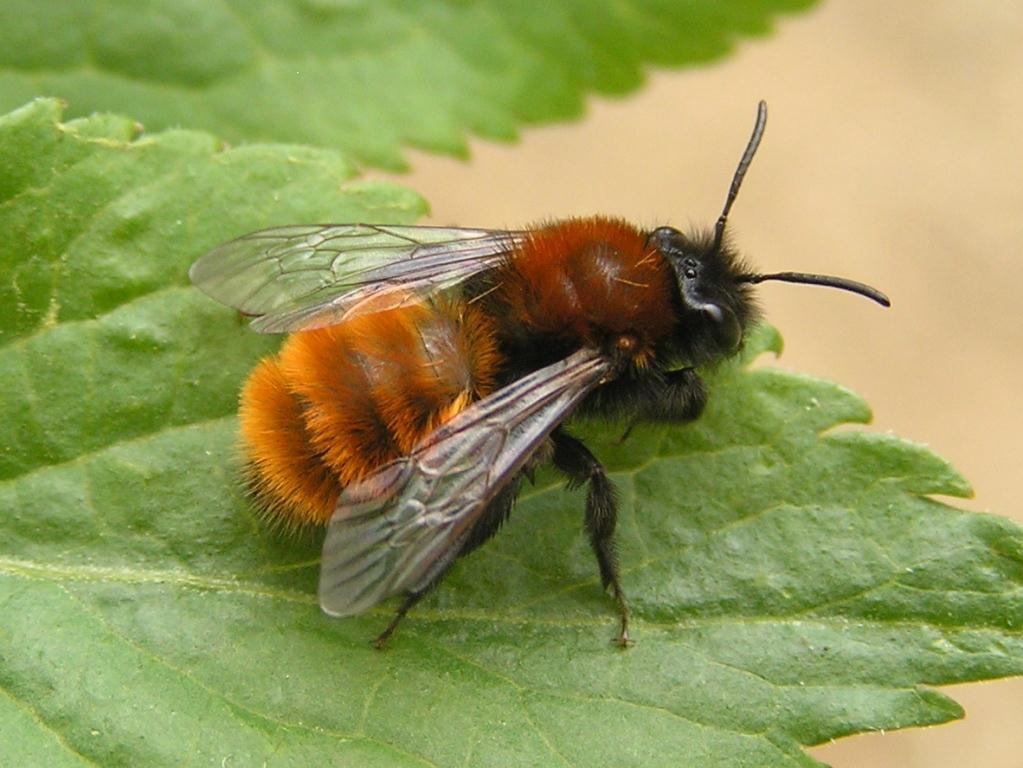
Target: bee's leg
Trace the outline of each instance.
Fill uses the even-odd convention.
[[[520,485],[520,478],[516,477],[492,500],[472,528],[463,536],[462,540],[451,547],[449,554],[439,561],[425,579],[426,585],[420,589],[409,591],[391,621],[374,642],[376,649],[382,649],[410,609],[414,606],[441,581],[456,559],[471,552],[491,538],[498,530],[509,515]]]
[[[706,404],[706,393],[703,381],[692,367],[665,372],[653,386],[638,391],[635,396],[634,406],[637,420],[658,422],[683,423],[694,420],[700,416]]]
[[[401,621],[412,607],[424,596],[429,592],[438,579],[425,588],[417,591],[408,593],[405,599],[396,612],[389,624],[374,641],[374,647],[381,651]]]
[[[637,425],[643,422],[684,423],[699,418],[706,404],[706,393],[702,379],[692,367],[659,373],[649,377],[639,385],[626,381],[618,391],[611,390],[604,396],[608,401],[605,406],[609,412],[622,414],[628,417],[626,429],[618,439],[617,444],[623,443]]]
[[[463,535],[461,542],[457,542],[438,560],[424,577],[423,582],[424,586],[407,592],[404,600],[387,626],[374,642],[375,649],[381,650],[387,642],[409,610],[413,607],[440,582],[451,566],[460,554],[467,535]]]
[[[512,507],[521,487],[522,473],[512,479],[491,501],[480,517],[470,530],[458,553],[458,558],[470,553],[493,537],[510,515]]]
[[[619,578],[616,549],[614,535],[618,514],[617,493],[603,466],[582,442],[560,428],[552,433],[551,438],[554,444],[553,462],[569,479],[569,487],[578,487],[585,483],[589,484],[585,518],[585,524],[598,564],[604,589],[610,589],[618,607],[621,619],[621,629],[618,642],[623,648],[631,644],[628,632],[629,609]]]

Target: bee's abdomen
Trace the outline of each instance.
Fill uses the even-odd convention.
[[[479,311],[458,303],[422,304],[358,317],[337,326],[297,333],[287,339],[276,357],[265,359],[252,373],[241,394],[241,429],[251,491],[270,519],[289,527],[310,523],[323,525],[331,518],[340,489],[363,478],[388,461],[410,452],[424,436],[493,389],[500,361],[491,322]]]

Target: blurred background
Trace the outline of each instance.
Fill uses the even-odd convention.
[[[758,98],[771,105],[766,137],[731,216],[731,232],[739,248],[764,272],[788,269],[832,273],[871,282],[890,294],[894,306],[888,312],[860,298],[824,289],[768,283],[759,290],[768,319],[781,329],[787,344],[779,365],[841,382],[865,397],[875,410],[874,428],[927,444],[956,465],[974,483],[976,498],[959,504],[1023,520],[1019,496],[1023,361],[1023,5],[1013,0],[835,0],[810,13],[781,20],[773,37],[742,43],[735,56],[713,66],[676,73],[654,73],[639,94],[617,101],[591,99],[585,119],[576,124],[525,130],[518,146],[473,141],[470,163],[413,152],[411,174],[396,177],[432,201],[432,223],[512,228],[547,218],[598,213],[619,214],[643,226],[713,224],[751,128]],[[981,766],[1003,768],[1023,767],[1023,679],[947,688],[967,708],[966,720],[936,728],[856,737],[812,750],[815,757],[836,766]]]

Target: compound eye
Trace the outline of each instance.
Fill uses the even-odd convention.
[[[649,233],[648,240],[661,242],[662,241],[669,241],[675,238],[680,233],[675,228],[667,226],[663,226],[655,229]]]
[[[727,308],[717,304],[707,303],[700,309],[712,322],[713,334],[717,344],[725,351],[735,350],[742,341],[742,328],[734,312]]]
[[[657,228],[650,232],[647,238],[647,245],[657,248],[664,256],[672,259],[676,259],[683,253],[686,246],[686,242],[682,234],[677,230],[671,227],[664,226]]]

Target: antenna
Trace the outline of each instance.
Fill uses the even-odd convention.
[[[738,278],[738,282],[746,282],[755,284],[772,280],[794,283],[809,284],[831,287],[855,293],[872,300],[885,307],[890,307],[890,301],[884,293],[868,285],[849,279],[826,275],[796,272],[780,272],[771,274],[751,274],[743,275]]]
[[[872,300],[885,307],[890,307],[890,301],[885,294],[871,286],[849,279],[834,276],[797,272],[779,272],[770,274],[747,274],[738,276],[737,281],[755,284],[772,280],[793,283],[810,284],[831,287],[858,294]],[[761,100],[758,104],[756,121],[750,138],[733,176],[725,204],[716,224],[713,245],[714,252],[720,249],[729,213],[738,193],[745,175],[759,146],[765,130],[767,117],[767,101]]]
[[[713,246],[715,251],[720,248],[723,238],[728,216],[748,168],[758,148],[765,129],[767,117],[767,101],[761,100],[758,105],[757,117],[751,137],[735,171],[726,200],[725,204],[716,224]]]

